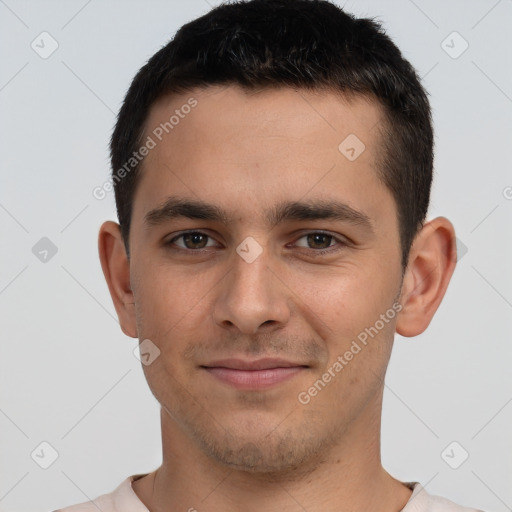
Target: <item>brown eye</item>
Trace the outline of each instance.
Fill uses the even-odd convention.
[[[300,247],[305,247],[305,248],[322,250],[333,246],[332,243],[333,241],[337,241],[334,236],[327,233],[319,232],[311,232],[306,234],[298,239],[296,245]],[[299,242],[303,240],[305,242]]]
[[[210,242],[210,238],[207,234],[200,232],[189,232],[187,233],[183,233],[175,237],[171,240],[169,242],[170,245],[177,245],[179,248],[191,250],[196,250],[211,246]],[[178,243],[179,240],[182,243]]]
[[[196,249],[205,247],[208,237],[201,233],[188,233],[184,235],[183,234],[183,238],[185,246],[190,249]]]
[[[310,248],[319,249],[325,249],[330,247],[333,237],[333,236],[322,233],[311,233],[307,235],[307,241]]]
[[[348,245],[343,236],[337,236],[321,231],[315,231],[304,234],[293,244],[297,247],[304,249],[309,249],[309,254],[312,256],[318,256],[325,255],[342,250]]]

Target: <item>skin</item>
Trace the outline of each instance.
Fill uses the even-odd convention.
[[[247,511],[402,510],[412,491],[385,471],[380,460],[380,426],[384,380],[395,333],[415,337],[427,328],[444,295],[456,263],[453,225],[443,216],[427,222],[415,238],[403,277],[396,206],[391,194],[376,174],[383,110],[374,102],[359,96],[348,101],[333,93],[282,88],[249,93],[232,84],[161,98],[153,106],[146,124],[146,136],[192,96],[199,102],[147,156],[134,198],[128,260],[117,223],[106,221],[99,233],[100,260],[124,334],[153,342],[161,352],[150,365],[142,365],[150,388],[161,405],[163,460],[160,468],[133,483],[134,491],[149,510]],[[215,378],[202,365],[229,357],[251,360],[276,356],[305,366],[287,380],[264,390],[240,390]],[[289,220],[269,225],[265,213],[283,201],[313,201],[338,200],[368,216],[372,228],[338,219]],[[224,222],[177,217],[149,227],[144,220],[147,213],[162,205],[170,195],[218,205],[229,216]],[[305,405],[297,397],[324,376],[364,329],[374,325],[395,303],[402,307],[354,357]],[[349,134],[356,134],[366,149],[352,162],[337,147]],[[247,237],[253,237],[263,251],[249,264],[235,249]],[[193,239],[175,238],[185,230],[197,230],[208,236]],[[321,229],[334,237],[307,237]]]

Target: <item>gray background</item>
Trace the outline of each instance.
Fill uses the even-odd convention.
[[[92,498],[114,489],[128,475],[154,470],[162,460],[158,407],[146,384],[139,361],[132,355],[137,342],[122,335],[97,257],[97,231],[103,219],[116,219],[112,194],[100,201],[91,192],[106,181],[109,172],[107,146],[117,110],[135,71],[184,24],[220,1],[32,1],[0,0],[0,76],[1,245],[0,268],[1,346],[0,363],[0,511],[46,511]],[[429,218],[442,214],[453,220],[462,254],[444,301],[427,332],[413,339],[397,337],[387,379],[383,416],[383,464],[390,473],[404,481],[421,481],[431,493],[443,495],[461,504],[494,511],[512,510],[512,378],[510,373],[512,318],[512,229],[511,129],[512,125],[512,1],[349,0],[344,5],[349,12],[377,17],[423,78],[431,96],[436,132],[436,175]],[[46,60],[30,46],[33,40],[39,52],[51,50],[52,40],[40,33],[46,30],[59,46]],[[43,253],[50,239],[59,252]],[[48,442],[59,455],[50,466],[52,450],[41,442]],[[470,457],[456,469],[449,467],[461,461],[466,450]]]

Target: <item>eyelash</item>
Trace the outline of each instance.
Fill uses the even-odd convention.
[[[312,255],[317,256],[328,254],[342,250],[344,247],[349,246],[347,242],[326,231],[310,231],[301,235],[295,242],[309,235],[316,234],[324,235],[333,239],[331,241],[337,242],[337,245],[328,247],[323,249],[303,248],[301,249],[309,249]],[[206,236],[209,240],[214,238],[206,233],[196,230],[191,231],[183,232],[169,240],[169,241],[164,244],[173,251],[190,254],[201,254],[208,251],[209,248],[191,249],[184,248],[177,246],[173,246],[174,242],[179,239],[188,234],[198,234]]]

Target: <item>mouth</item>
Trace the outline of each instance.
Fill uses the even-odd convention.
[[[237,359],[228,359],[216,361],[200,366],[216,379],[232,386],[238,389],[249,390],[258,390],[268,388],[283,382],[299,374],[309,367],[306,365],[280,359],[266,358],[252,361]]]

